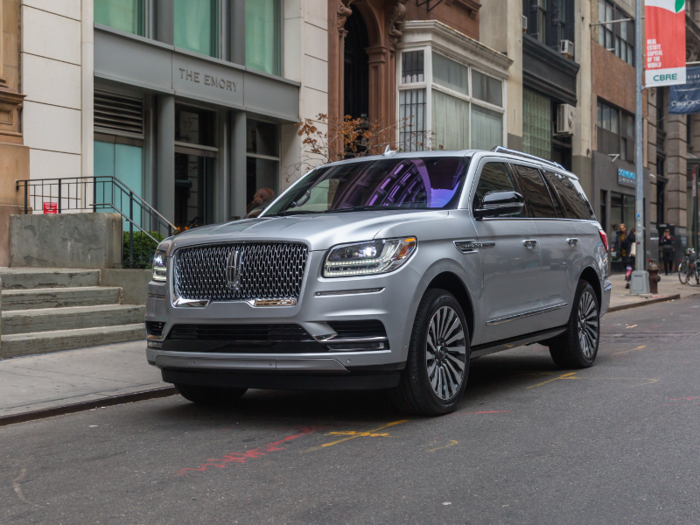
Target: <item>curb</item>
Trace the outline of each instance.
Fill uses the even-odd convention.
[[[638,307],[659,303],[666,302],[673,300],[677,300],[681,299],[680,294],[673,295],[652,299],[646,300],[642,302],[632,303],[624,305],[621,305],[609,308],[606,313],[609,313],[628,309]]]
[[[0,427],[52,417],[89,410],[96,408],[128,403],[158,398],[167,397],[177,394],[175,387],[166,387],[162,388],[106,397],[102,399],[72,404],[64,405],[56,407],[0,417]]]

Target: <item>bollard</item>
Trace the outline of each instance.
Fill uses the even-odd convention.
[[[649,275],[649,285],[650,293],[654,294],[658,294],[658,283],[662,278],[658,275],[660,270],[658,265],[654,259],[650,259],[647,270]]]

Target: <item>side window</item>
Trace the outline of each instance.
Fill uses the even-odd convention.
[[[582,190],[575,180],[563,175],[550,172],[546,172],[546,177],[551,187],[553,187],[559,195],[567,217],[571,219],[590,220],[595,218],[592,210]]]
[[[537,218],[556,218],[556,214],[553,203],[546,185],[538,169],[519,165],[514,166],[519,178],[519,182],[532,217]]]
[[[490,162],[485,164],[482,169],[474,197],[473,208],[476,209],[480,207],[484,197],[487,193],[499,191],[518,191],[515,185],[512,177],[506,165],[503,163]],[[522,212],[514,217],[522,217],[526,215]]]

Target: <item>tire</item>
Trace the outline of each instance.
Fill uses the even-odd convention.
[[[592,366],[597,355],[600,338],[600,307],[598,299],[592,286],[588,282],[581,280],[578,285],[572,310],[565,332],[549,341],[550,355],[557,366],[564,369],[577,368],[586,368]]]
[[[196,404],[207,405],[217,405],[219,406],[232,404],[243,396],[247,390],[246,388],[222,388],[193,385],[173,384],[178,393],[186,399]]]
[[[424,296],[418,308],[412,332],[406,365],[402,372],[399,385],[391,391],[392,399],[399,410],[406,413],[424,416],[437,416],[454,411],[462,397],[466,386],[469,369],[470,350],[468,325],[460,304],[452,294],[442,289],[429,289]]]
[[[678,271],[678,277],[681,284],[687,284],[688,262],[686,259],[679,264]]]

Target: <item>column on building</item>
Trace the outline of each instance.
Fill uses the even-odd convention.
[[[688,188],[687,165],[687,144],[686,115],[666,115],[665,130],[666,134],[665,141],[665,174],[668,179],[665,194],[666,217],[668,223],[675,224],[676,236],[682,237],[687,236],[688,225],[687,216],[687,192]]]

